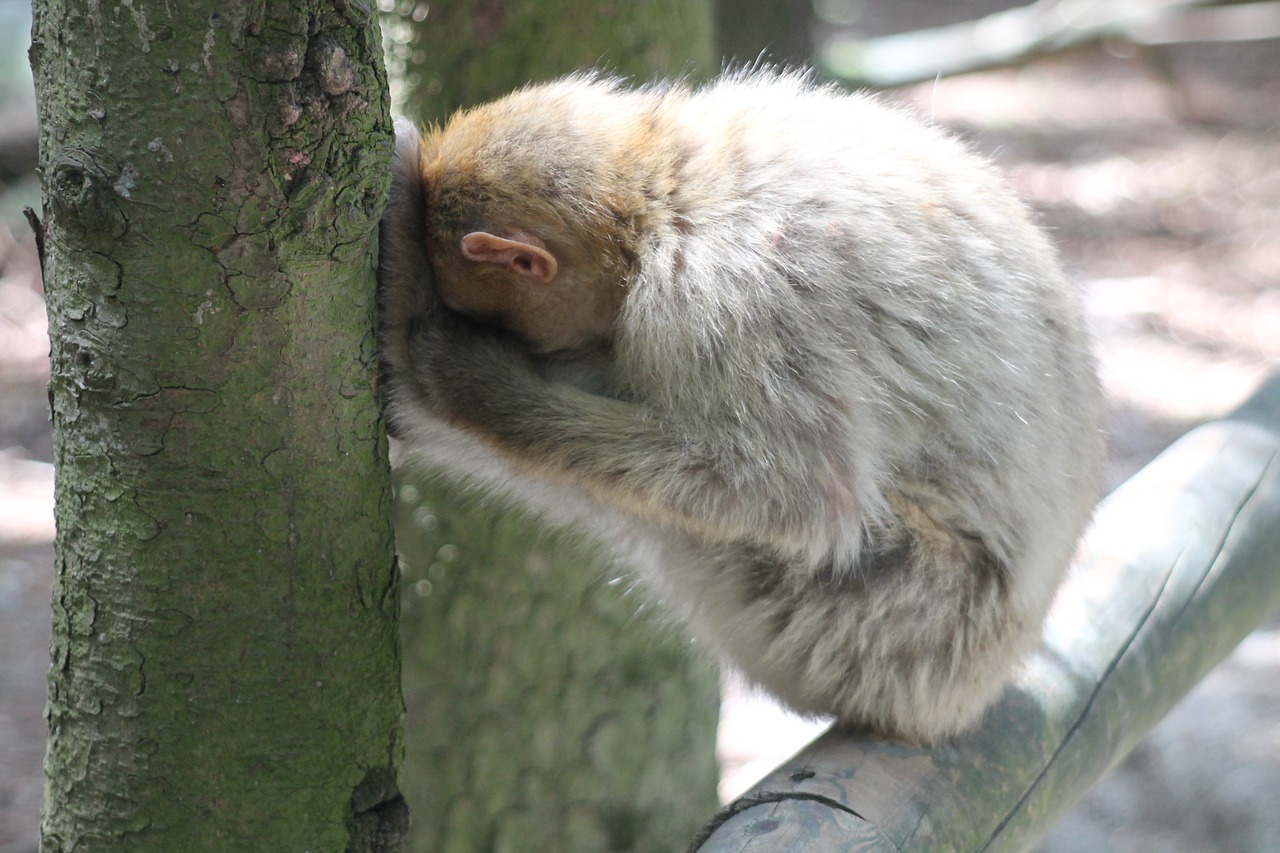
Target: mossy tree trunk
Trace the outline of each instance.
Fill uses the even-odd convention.
[[[396,525],[405,582],[404,644],[407,724],[404,790],[415,818],[409,847],[421,853],[682,851],[715,803],[714,739],[718,702],[714,669],[672,626],[649,616],[642,593],[627,594],[631,579],[612,584],[613,572],[571,535],[543,532],[526,519],[432,479],[427,472],[411,472],[401,479]],[[608,3],[567,0],[500,4],[479,0],[430,3],[425,19],[413,22],[414,3],[404,3],[404,17],[387,20],[392,68],[398,55],[407,81],[401,99],[409,116],[439,121],[455,108],[494,97],[527,82],[600,65],[642,81],[659,74],[686,74],[709,67],[710,7],[702,0]]]
[[[389,470],[372,384],[376,222],[386,194],[391,135],[377,24],[359,3],[174,3],[37,0],[31,54],[40,109],[45,268],[50,322],[58,529],[43,838],[44,851],[393,850],[406,818],[395,780],[402,749]]]

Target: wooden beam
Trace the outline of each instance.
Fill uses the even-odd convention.
[[[1277,373],[1234,415],[1191,431],[1103,502],[1047,623],[1043,643],[977,731],[924,749],[857,733],[829,731],[716,815],[690,849],[699,853],[763,853],[767,851],[839,851],[1024,850],[1032,844],[1259,623],[1280,608],[1280,377]]]

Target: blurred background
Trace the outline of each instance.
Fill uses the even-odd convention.
[[[536,80],[593,64],[642,76],[631,60],[695,77],[762,58],[817,67],[916,108],[996,160],[1048,229],[1085,296],[1109,402],[1110,488],[1116,485],[1189,428],[1231,410],[1280,362],[1280,2],[1211,4],[1133,0],[1020,3],[995,0],[758,0],[704,5],[704,15],[680,26],[705,28],[712,56],[682,57],[658,32],[601,50],[583,30],[592,7],[606,20],[617,3],[565,3],[578,17],[556,27],[555,1],[515,3],[458,0],[437,4],[382,0],[383,23],[398,106],[425,116],[505,91],[513,74]],[[26,63],[29,11],[26,0],[0,0],[0,853],[32,853],[37,849],[52,554],[52,447],[46,410],[47,342],[39,267],[22,207],[38,207],[35,110]],[[1049,835],[1042,851],[1280,851],[1280,628],[1273,624],[1255,633]],[[719,741],[726,795],[750,783],[816,732],[729,686]],[[455,68],[521,14],[569,35],[497,74],[433,76],[432,68]]]

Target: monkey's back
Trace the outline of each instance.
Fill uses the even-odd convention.
[[[640,393],[706,417],[722,417],[706,407],[727,401],[764,419],[779,404],[789,410],[788,430],[820,433],[848,463],[844,476],[865,523],[886,511],[888,492],[937,505],[955,527],[978,534],[999,560],[1017,570],[1013,593],[1044,609],[1095,500],[1102,458],[1101,399],[1078,299],[1059,267],[1054,251],[996,172],[954,140],[898,109],[784,75],[741,75],[692,93],[676,89],[662,95],[675,171],[667,227],[657,229],[625,306],[623,357],[636,360],[624,373],[652,380]],[[775,431],[760,452],[782,452],[788,437]],[[864,531],[847,529],[835,535],[861,538]]]

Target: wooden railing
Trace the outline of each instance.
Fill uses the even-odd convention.
[[[855,733],[829,731],[713,817],[690,849],[702,853],[1026,850],[1260,622],[1280,608],[1280,377],[1277,373],[1236,413],[1190,432],[1110,496],[1100,508],[1046,626],[1045,641],[977,731],[924,749]]]

